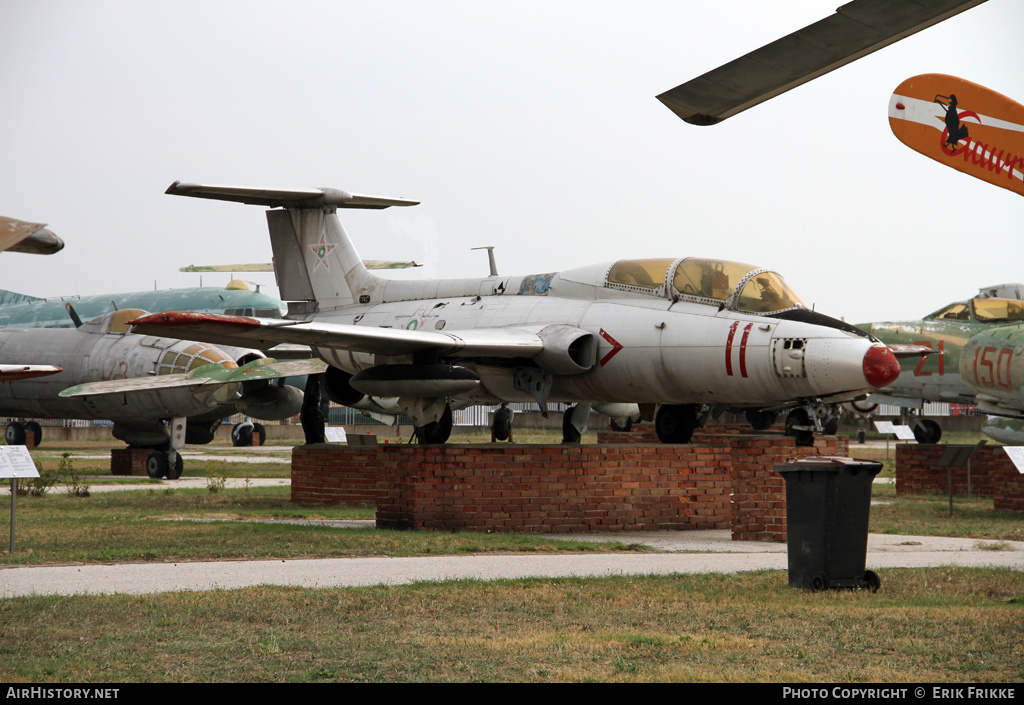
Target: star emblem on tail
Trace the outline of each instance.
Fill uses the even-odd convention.
[[[336,245],[326,242],[326,233],[322,233],[320,239],[319,243],[309,245],[316,258],[314,266],[314,270],[318,268],[322,265],[329,270],[329,262],[326,257]]]

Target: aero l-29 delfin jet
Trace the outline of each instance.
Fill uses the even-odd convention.
[[[933,419],[920,418],[924,401],[974,404],[985,414],[1024,419],[1024,300],[1024,284],[1006,284],[984,288],[970,300],[951,303],[920,320],[860,324],[861,328],[891,346],[907,345],[927,348],[935,352],[916,361],[904,361],[901,373],[895,381],[870,395],[866,403],[853,403],[853,408],[862,413],[869,413],[877,403],[900,406],[905,423],[912,420],[915,437],[921,443],[936,443],[941,437],[941,427]]]
[[[901,368],[891,349],[857,328],[807,308],[775,271],[723,260],[688,258],[626,260],[534,275],[415,281],[385,280],[367,271],[337,216],[337,208],[380,208],[416,205],[415,201],[356,195],[333,189],[282,190],[173,183],[167,193],[266,206],[279,289],[290,310],[285,320],[184,312],[155,314],[131,321],[137,332],[261,348],[283,342],[308,345],[327,364],[325,389],[334,402],[353,405],[368,397],[397,397],[400,410],[412,419],[420,443],[443,443],[451,432],[451,406],[525,401],[569,403],[603,409],[639,408],[654,424],[663,442],[688,442],[708,406],[746,410],[755,424],[770,421],[779,410],[790,409],[789,425],[803,443],[832,416],[835,404],[859,398],[894,381]],[[566,420],[575,423],[586,414],[570,408]]]

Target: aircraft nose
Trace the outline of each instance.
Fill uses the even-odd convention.
[[[865,379],[870,385],[876,388],[887,387],[899,377],[901,370],[900,364],[892,350],[883,344],[876,344],[869,348],[864,356],[862,366]]]

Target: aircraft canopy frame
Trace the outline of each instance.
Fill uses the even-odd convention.
[[[658,258],[616,261],[610,268],[606,278],[607,287],[667,298],[676,301],[683,300],[755,314],[773,314],[806,306],[779,274],[773,270],[742,263],[715,259],[687,257],[678,259]]]

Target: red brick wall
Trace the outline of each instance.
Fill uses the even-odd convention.
[[[730,482],[726,471],[690,466],[689,460],[712,466],[717,450],[702,446],[618,447],[587,445],[501,445],[485,446],[390,446],[381,448],[377,526],[392,528],[470,529],[509,532],[562,532],[616,530],[645,530],[728,527]]]
[[[379,465],[375,446],[342,446],[327,444],[295,446],[292,456],[291,501],[298,503],[327,504],[360,504],[375,505],[377,501],[377,480]]]
[[[713,435],[706,441],[683,445],[653,443],[578,445],[542,445],[508,444],[423,446],[417,445],[384,445],[370,448],[334,445],[297,446],[293,451],[292,501],[315,503],[377,503],[377,525],[383,528],[421,528],[516,532],[620,531],[731,528],[734,539],[785,541],[785,480],[774,472],[774,464],[805,455],[847,455],[849,441],[844,437],[825,437],[809,448],[799,447],[781,434]]]
[[[901,443],[896,445],[896,494],[932,494],[949,495],[949,477],[947,468],[940,467],[939,462],[948,445],[942,444]],[[970,458],[970,478],[966,464],[953,470],[953,495],[968,496],[968,481],[971,496],[992,496],[993,471],[998,471],[1001,459],[1012,467],[1004,451],[997,447],[981,447]]]
[[[994,509],[1020,512],[1024,512],[1024,477],[1007,458],[999,463],[1001,467],[1000,471],[993,473],[992,482]],[[1001,453],[1005,456],[1005,452]]]
[[[1024,478],[1000,446],[988,446],[977,449],[970,458],[970,492],[972,496],[991,496],[995,510],[1024,511]],[[896,486],[898,494],[930,494],[949,495],[948,470],[939,466],[939,460],[947,446],[943,445],[898,444],[896,448]],[[968,473],[965,465],[953,471],[953,494],[959,496],[968,496]]]

